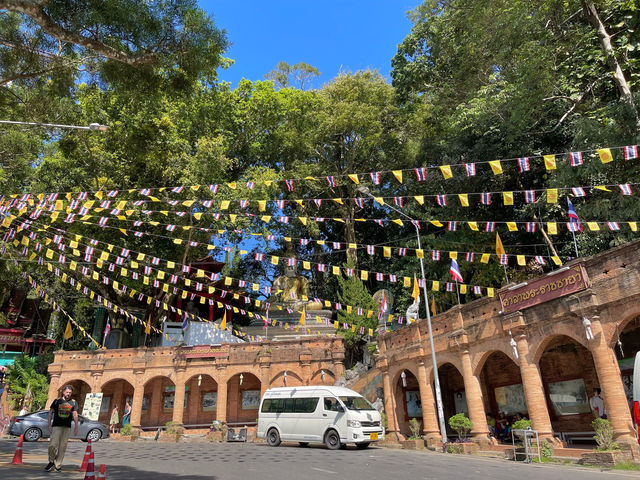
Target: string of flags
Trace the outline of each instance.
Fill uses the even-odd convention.
[[[98,268],[105,266],[111,271],[120,271],[121,275],[127,277],[130,273],[135,281],[142,279],[144,285],[152,285],[166,292],[172,291],[175,295],[179,289],[174,284],[179,280],[183,280],[186,287],[199,291],[208,290],[209,294],[218,292],[222,299],[231,292],[211,286],[205,287],[200,281],[184,278],[180,275],[172,274],[155,267],[144,266],[144,273],[142,277],[133,270],[139,268],[138,262],[150,258],[152,265],[160,265],[161,259],[140,253],[135,257],[135,252],[127,250],[122,257],[112,252],[115,246],[107,244],[110,252],[96,248],[101,243],[91,238],[88,244],[80,244],[78,240],[81,236],[75,235],[76,240],[69,241],[69,247],[76,257],[82,258],[78,247],[85,246],[85,252],[84,261],[89,262],[93,260],[95,255]],[[196,278],[223,282],[225,286],[236,285],[240,288],[249,288],[249,283],[241,279],[213,274],[209,274],[201,269],[193,269],[186,265],[171,263],[171,267],[182,268],[183,274],[195,270]],[[355,306],[347,305],[318,298],[311,299],[325,306],[364,316],[364,312]],[[490,296],[494,296],[494,288],[462,284],[457,287],[462,295],[471,291],[476,295],[481,295],[485,292]],[[238,293],[232,293],[234,299],[241,299],[247,304],[252,303],[259,308],[269,304]],[[441,286],[447,291],[452,291],[452,285],[448,282],[433,281],[427,281],[428,286],[434,291],[439,291]],[[60,235],[53,235],[53,239],[47,238],[45,245],[56,241],[59,250],[65,251],[64,236]],[[273,292],[271,287],[266,286],[261,288],[258,283],[252,283],[251,287],[252,291],[270,295],[281,291]],[[393,281],[398,281],[402,278],[403,286],[411,288],[411,277],[395,277]],[[29,237],[23,237],[22,245],[27,246],[30,240],[37,242],[36,237],[32,232]],[[46,247],[46,258],[54,259],[54,251]],[[131,272],[123,266],[125,259],[130,263]],[[115,264],[109,262],[110,255],[116,257]],[[166,278],[170,281],[172,285],[159,281]],[[154,280],[151,276],[155,270],[158,274]],[[354,274],[353,270],[345,269],[347,274]],[[312,300],[303,295],[302,300],[307,301]],[[183,298],[187,297],[187,291],[182,291]],[[71,265],[74,270],[77,266],[73,261]],[[365,313],[370,317],[373,312],[369,311]],[[333,270],[333,274],[340,274],[338,270]],[[422,287],[424,281],[420,280],[418,284]],[[292,300],[301,300],[292,295]],[[62,253],[58,256],[66,261]],[[36,243],[36,251],[40,244]],[[276,309],[283,309],[279,305]]]
[[[389,204],[403,209],[411,199],[421,206],[425,205],[426,200],[431,199],[440,207],[452,206],[454,201],[461,207],[470,207],[474,201],[487,206],[500,202],[504,206],[514,206],[520,195],[526,205],[534,203],[544,195],[547,203],[556,204],[561,193],[566,192],[575,197],[585,197],[590,193],[597,191],[609,192],[618,191],[625,196],[633,195],[632,187],[637,187],[640,183],[631,182],[618,184],[603,184],[587,186],[561,187],[502,191],[430,194],[395,196],[351,197],[283,199],[260,200],[248,199],[233,200],[233,204],[245,210],[252,208],[265,213],[270,206],[282,211],[286,205],[297,205],[303,208],[314,206],[318,209],[328,202],[344,206],[346,202],[352,202],[361,209],[369,202],[377,203],[381,206]],[[193,214],[196,219],[205,214],[228,213],[232,205],[232,200],[221,199],[215,201],[208,199],[166,200],[157,199],[119,200],[106,199],[101,201],[91,200],[82,201],[76,200],[65,201],[56,197],[50,201],[47,197],[37,202],[28,193],[18,198],[0,198],[0,214],[15,209],[19,210],[26,206],[35,207],[37,211],[64,212],[68,218],[81,217],[92,211],[117,216],[123,213],[128,216],[135,213],[144,215],[159,214],[166,216],[170,214],[182,217]],[[181,206],[187,207],[191,210],[155,209],[151,206],[165,203],[173,208]]]
[[[180,185],[163,187],[148,187],[119,190],[100,190],[76,192],[52,192],[37,194],[37,198],[64,196],[70,200],[73,196],[78,200],[86,200],[90,194],[101,200],[105,198],[115,198],[122,192],[139,194],[153,199],[152,192],[180,194],[186,191],[197,191],[205,189],[215,195],[221,186],[234,190],[242,188],[253,190],[259,183],[268,187],[275,185],[283,184],[287,191],[294,192],[299,182],[317,182],[326,183],[330,189],[337,186],[337,180],[346,180],[353,184],[359,184],[364,181],[368,181],[377,186],[386,183],[384,176],[391,174],[398,183],[404,183],[414,176],[416,181],[421,182],[427,179],[429,171],[437,170],[445,180],[455,177],[455,172],[459,170],[467,177],[477,176],[479,166],[488,166],[492,175],[500,175],[504,173],[504,166],[512,163],[516,165],[521,173],[531,171],[533,163],[541,160],[546,171],[556,170],[559,162],[565,162],[573,168],[583,165],[586,157],[594,155],[604,164],[614,162],[614,152],[620,151],[625,161],[639,159],[638,145],[628,145],[566,152],[500,159],[495,160],[453,164],[433,165],[394,170],[384,170],[359,173],[348,173],[336,175],[310,176],[278,180],[263,180],[253,179],[213,184]],[[20,197],[25,194],[10,194],[12,198]]]

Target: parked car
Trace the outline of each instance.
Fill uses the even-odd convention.
[[[32,442],[42,438],[47,438],[51,435],[48,429],[48,417],[49,411],[46,410],[15,417],[11,419],[9,434],[17,436],[23,435],[24,441]],[[71,438],[77,438],[86,441],[90,438],[93,443],[109,436],[109,427],[98,422],[90,420],[78,414],[79,424],[78,436],[71,435]],[[72,421],[72,435],[73,433],[74,425]]]

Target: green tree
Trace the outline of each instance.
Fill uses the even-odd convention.
[[[291,65],[286,62],[282,61],[276,65],[276,67],[265,75],[266,80],[272,80],[278,88],[286,88],[293,87],[304,90],[314,78],[320,76],[320,71],[315,67],[307,63],[301,62]]]
[[[47,377],[38,371],[39,362],[37,358],[32,358],[25,356],[21,356],[16,358],[13,364],[7,368],[6,377],[6,383],[8,390],[8,397],[11,407],[15,411],[20,410],[25,401],[29,411],[35,411],[45,408],[48,394],[48,384]]]

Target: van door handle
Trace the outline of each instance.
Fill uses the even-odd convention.
[[[325,417],[328,415],[325,413],[323,413],[323,416]]]

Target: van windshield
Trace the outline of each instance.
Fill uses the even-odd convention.
[[[340,399],[344,404],[347,409],[352,410],[376,410],[364,397],[354,396],[341,396]]]

